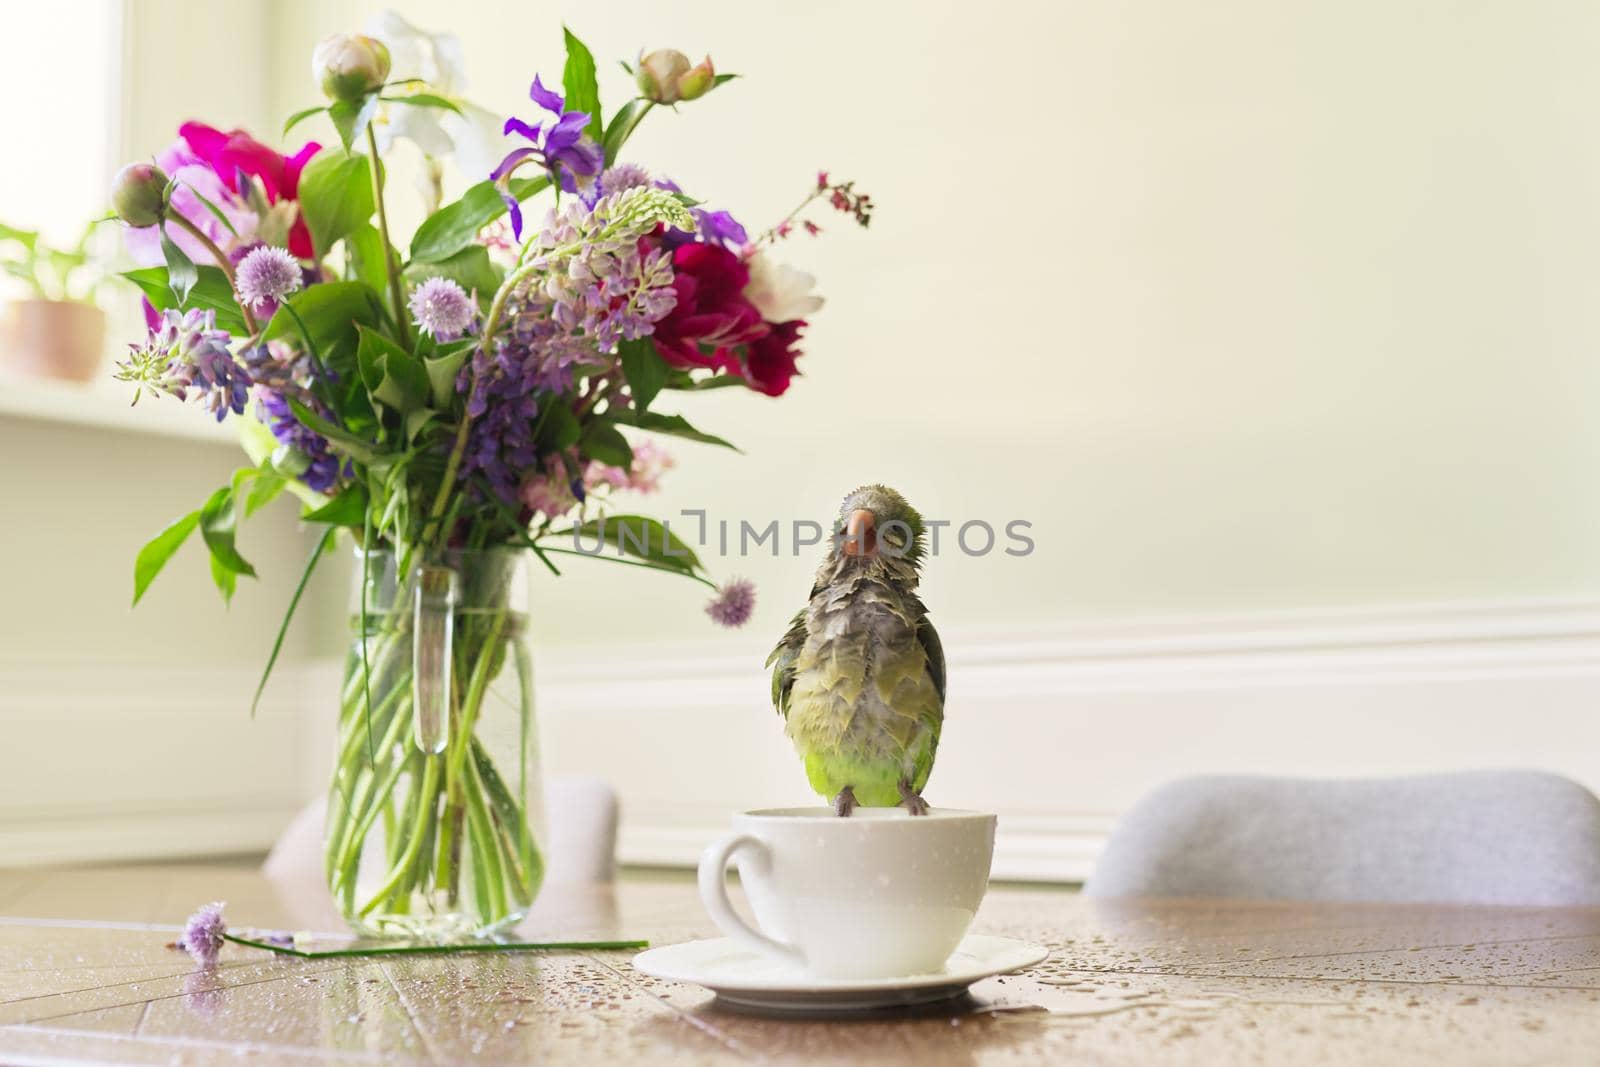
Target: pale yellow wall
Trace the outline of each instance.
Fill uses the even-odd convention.
[[[417,23],[454,28],[463,38],[480,102],[526,110],[521,94],[534,71],[557,72],[562,18],[594,45],[614,104],[625,89],[611,60],[644,45],[676,45],[748,77],[640,133],[635,153],[753,222],[781,213],[817,164],[857,177],[883,206],[872,230],[790,247],[831,299],[810,333],[804,379],[781,402],[719,393],[691,406],[696,417],[744,445],[744,458],[686,446],[663,503],[762,517],[812,516],[860,479],[884,478],[939,515],[1032,518],[1040,547],[1029,560],[945,558],[930,565],[928,596],[943,615],[970,619],[1584,593],[1600,589],[1600,439],[1591,416],[1600,383],[1600,141],[1593,113],[1600,94],[1600,8],[1585,3],[1456,4],[908,2],[502,3],[400,4]],[[631,600],[632,574],[592,574],[547,592],[573,636],[594,637],[600,604],[608,628],[646,634],[680,621],[699,595],[661,580],[661,606]],[[318,35],[357,25],[378,4],[305,0],[276,7],[273,103],[279,112],[311,99],[304,57]],[[759,578],[767,600],[756,625],[775,629],[804,592],[810,559],[722,564]]]
[[[1591,488],[1600,442],[1588,414],[1597,381],[1600,146],[1590,112],[1600,93],[1600,10],[1586,4],[1229,4],[645,3],[513,5],[467,0],[398,5],[414,21],[461,34],[479,102],[521,112],[533,71],[559,72],[561,19],[594,45],[612,107],[626,91],[612,60],[648,43],[704,52],[747,78],[644,128],[632,153],[756,224],[783,212],[819,164],[858,178],[882,205],[873,229],[788,246],[831,299],[809,335],[804,377],[782,401],[720,392],[683,405],[697,421],[740,442],[744,457],[684,444],[657,511],[700,505],[735,520],[815,517],[859,480],[888,480],[931,515],[1032,520],[1039,549],[1029,558],[945,556],[929,565],[928,597],[942,617],[971,620],[1585,593],[1600,586],[1600,496]],[[217,5],[136,0],[136,40],[170,42],[173,60],[144,69],[130,138],[160,141],[182,113],[272,132],[280,116],[316,100],[306,58],[317,37],[360,24],[379,4],[346,0]],[[583,640],[698,627],[699,588],[578,561],[579,580],[542,584],[548,638]],[[713,561],[717,571],[756,577],[765,599],[755,625],[774,631],[803,595],[813,559]],[[396,170],[397,215],[416,215],[402,163]],[[205,54],[227,56],[228,78],[208,75]]]

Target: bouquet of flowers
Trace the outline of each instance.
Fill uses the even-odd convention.
[[[624,155],[632,133],[651,115],[703,96],[734,77],[665,49],[627,63],[637,93],[607,116],[591,51],[569,31],[560,93],[535,76],[530,96],[538,114],[503,121],[508,150],[482,181],[432,211],[403,246],[391,229],[385,205],[384,145],[406,135],[423,149],[438,201],[438,157],[456,145],[460,162],[483,114],[456,95],[453,39],[424,34],[388,15],[373,36],[337,36],[318,45],[312,67],[327,101],[292,116],[284,132],[318,115],[331,122],[338,145],[307,144],[286,156],[247,135],[189,122],[166,152],[117,174],[111,200],[144,267],[126,274],[144,293],[149,334],[119,366],[118,376],[143,391],[199,404],[219,420],[236,417],[251,464],[143,547],[135,564],[135,601],[191,534],[199,531],[223,597],[255,571],[236,547],[237,523],[288,489],[304,501],[303,520],[323,527],[282,625],[286,628],[312,571],[344,530],[359,548],[358,636],[348,661],[327,837],[329,885],[352,921],[369,932],[486,933],[518,918],[534,897],[542,870],[530,782],[530,678],[512,575],[523,548],[558,575],[557,558],[575,553],[682,575],[717,588],[696,554],[663,523],[639,514],[608,514],[613,493],[651,490],[670,461],[654,441],[663,436],[732,447],[659,405],[670,393],[737,386],[776,398],[791,386],[806,318],[821,306],[809,276],[773,260],[772,246],[799,228],[815,234],[812,205],[830,205],[867,224],[871,199],[820,173],[797,210],[758,236]],[[502,678],[517,737],[498,761],[483,726]],[[754,594],[747,583],[729,583],[707,609],[716,622],[736,626],[749,616]]]

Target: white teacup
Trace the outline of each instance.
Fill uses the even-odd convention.
[[[965,935],[986,890],[992,859],[996,816],[979,812],[933,809],[928,815],[915,817],[900,809],[858,808],[849,818],[840,818],[824,807],[753,810],[733,816],[734,831],[708,846],[699,864],[700,897],[718,927],[735,942],[796,966],[812,976],[830,978],[886,978],[939,972]],[[752,927],[731,907],[726,890],[725,869],[732,858],[760,928]]]

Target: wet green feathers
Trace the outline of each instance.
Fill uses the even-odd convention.
[[[803,762],[812,789],[830,799],[849,785],[863,806],[893,806],[902,800],[901,783],[920,794],[933,768],[943,717],[946,667],[940,642],[916,591],[923,535],[921,518],[899,494],[879,486],[865,486],[846,497],[833,545],[818,572],[807,606],[800,610],[766,662],[772,667],[772,699]],[[869,558],[842,553],[838,539],[847,516],[861,508],[874,513],[881,549]]]

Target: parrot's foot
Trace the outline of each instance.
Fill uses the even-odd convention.
[[[846,786],[838,792],[832,803],[834,813],[839,817],[849,817],[858,805],[852,786]]]
[[[902,781],[898,786],[901,797],[901,806],[905,807],[912,816],[926,816],[929,812],[929,805],[920,795],[910,787],[909,783]]]

